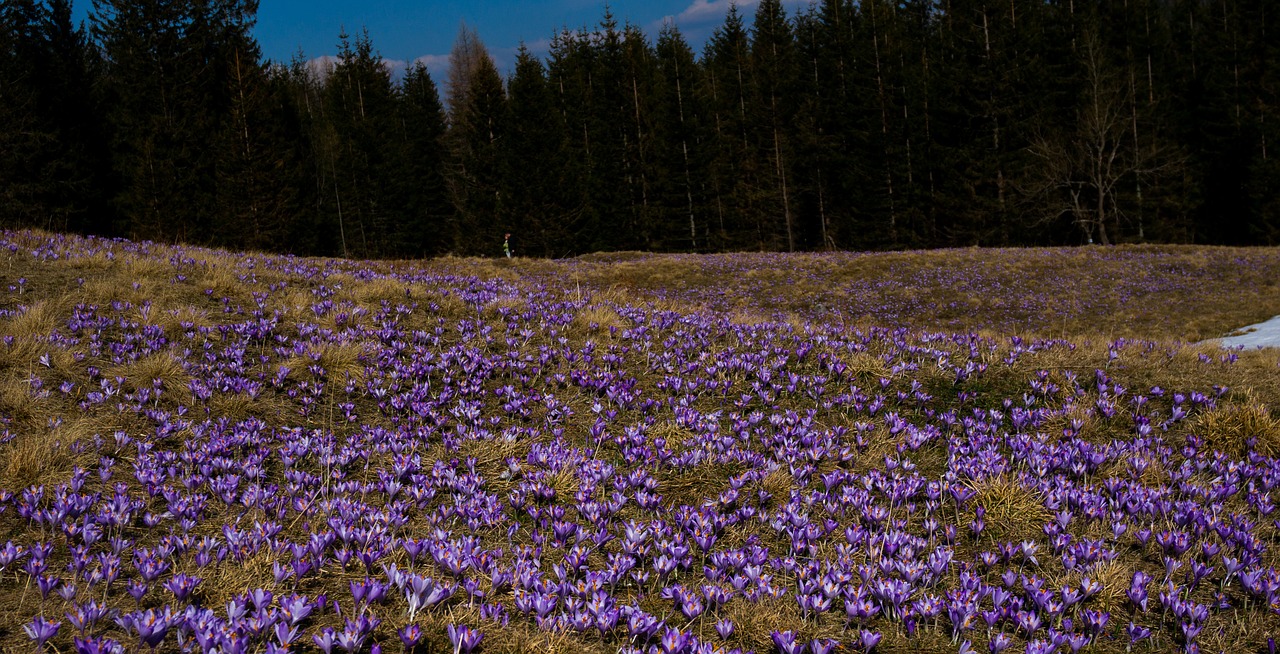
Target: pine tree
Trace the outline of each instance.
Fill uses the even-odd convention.
[[[599,216],[591,199],[593,184],[591,176],[593,170],[591,84],[595,53],[587,33],[563,30],[554,37],[551,44],[547,75],[560,132],[563,136],[559,150],[561,154],[564,206],[562,226],[566,236],[566,255],[592,250],[591,245],[598,242]]]
[[[1242,4],[1243,23],[1246,27],[1244,49],[1247,54],[1246,77],[1248,84],[1244,97],[1253,99],[1245,105],[1250,109],[1250,176],[1247,189],[1249,194],[1249,239],[1254,243],[1280,244],[1280,159],[1277,155],[1280,142],[1280,45],[1277,38],[1280,33],[1280,10],[1266,0],[1248,0]]]
[[[830,183],[823,175],[832,171],[833,140],[826,131],[827,105],[833,103],[833,98],[827,96],[831,86],[823,83],[822,22],[818,7],[812,4],[807,11],[797,15],[795,20],[797,49],[796,114],[793,123],[795,158],[794,173],[798,239],[803,249],[819,249],[828,247],[833,241],[830,217]]]
[[[341,35],[338,60],[326,81],[324,89],[327,122],[332,132],[330,164],[337,195],[341,197],[339,212],[340,232],[345,241],[344,251],[351,255],[367,257],[381,256],[393,248],[391,240],[399,230],[403,207],[396,206],[392,180],[400,169],[403,153],[401,142],[394,138],[396,119],[396,104],[389,71],[375,53],[371,39],[365,32],[353,42],[345,35]]]
[[[487,49],[474,29],[462,22],[449,55],[449,66],[446,87],[448,108],[450,115],[456,118],[468,104],[470,86],[482,59],[489,56]]]
[[[460,228],[456,238],[460,251],[472,254],[494,253],[509,220],[502,190],[505,168],[502,150],[510,122],[502,79],[490,57],[485,53],[474,65],[466,95],[466,103],[458,107],[454,117],[455,199],[460,215]]]
[[[652,249],[663,236],[662,209],[654,197],[659,174],[655,160],[656,140],[654,124],[655,114],[653,104],[658,73],[655,53],[642,32],[629,24],[622,31],[620,95],[623,104],[621,137],[622,145],[622,170],[628,191],[629,219],[626,224],[627,237],[622,247],[629,249]]]
[[[219,109],[226,106],[217,95],[223,88],[208,57],[215,45],[207,5],[190,2],[95,0],[93,34],[107,61],[104,81],[106,114],[111,137],[114,172],[120,183],[113,199],[126,233],[134,238],[170,241],[207,242],[213,220],[214,164],[212,153],[204,144],[219,127]]]
[[[272,80],[284,114],[291,118],[280,123],[295,130],[294,138],[297,167],[289,176],[298,180],[299,204],[302,216],[290,238],[288,252],[325,256],[348,256],[342,200],[342,190],[337,183],[337,155],[336,136],[329,122],[325,88],[326,81],[332,69],[323,69],[308,62],[299,52],[288,65],[272,68]]]
[[[445,113],[435,84],[425,66],[419,61],[409,69],[400,87],[398,135],[402,141],[406,155],[403,170],[398,172],[399,195],[405,203],[403,210],[404,217],[392,239],[392,251],[401,256],[419,256],[441,254],[450,250],[454,243],[446,236],[454,233],[456,216],[445,179],[445,169],[447,154]]]
[[[703,59],[702,97],[711,120],[709,145],[712,151],[710,169],[711,191],[716,239],[719,249],[766,248],[762,217],[757,213],[754,189],[758,185],[762,167],[750,137],[747,104],[753,88],[749,42],[742,18],[732,3],[723,25],[716,29],[706,47]]]
[[[697,90],[701,84],[701,71],[687,42],[674,25],[665,25],[659,35],[656,50],[659,79],[655,93],[657,112],[655,143],[657,150],[656,202],[662,207],[664,215],[659,232],[664,249],[710,250],[710,220],[706,214],[705,181],[708,174],[702,120],[704,112]]]
[[[809,20],[805,38],[798,39],[803,53],[804,78],[809,88],[802,107],[807,132],[802,160],[808,171],[809,202],[815,214],[819,233],[818,246],[823,248],[846,247],[863,242],[864,233],[853,225],[862,200],[856,145],[859,141],[858,133],[857,58],[853,40],[858,14],[849,0],[823,0],[817,8],[817,16]]]
[[[227,112],[215,140],[217,213],[213,229],[218,243],[227,247],[266,250],[286,248],[301,219],[299,165],[297,158],[298,130],[292,125],[297,116],[284,105],[283,89],[272,83],[268,66],[262,62],[258,44],[249,32],[256,7],[244,6],[245,15],[230,24],[236,27],[223,38],[223,51],[217,58],[228,67],[222,74],[226,86]]]
[[[0,215],[8,224],[54,228],[43,210],[42,197],[47,191],[42,181],[44,156],[55,137],[48,132],[39,117],[40,105],[35,66],[40,59],[41,47],[39,34],[40,12],[32,0],[17,0],[0,4],[0,87],[4,94],[0,107]]]
[[[781,238],[780,246],[792,252],[796,249],[796,221],[793,204],[793,145],[790,130],[796,111],[794,85],[798,75],[795,53],[794,35],[779,0],[762,0],[757,8],[752,29],[751,60],[753,86],[752,93],[752,129],[760,159],[768,162],[769,188],[760,190],[766,219],[760,230],[773,243]],[[782,227],[775,226],[769,216],[781,217]]]
[[[633,120],[633,104],[630,92],[623,32],[607,8],[605,15],[596,31],[584,43],[591,51],[588,60],[589,77],[587,81],[588,115],[587,157],[589,164],[586,204],[589,212],[594,218],[594,233],[583,242],[589,252],[640,248],[638,214],[635,208],[636,171],[628,159],[628,141],[634,133]]]
[[[1055,96],[1047,85],[1052,78],[1042,56],[1049,46],[1040,39],[1044,4],[1033,0],[951,0],[939,26],[940,52],[947,74],[939,77],[945,87],[940,89],[941,119],[932,133],[937,136],[938,146],[934,151],[947,165],[939,186],[945,196],[940,213],[950,221],[939,226],[953,244],[994,245],[1014,242],[1026,234],[1018,196],[1021,172],[1031,168],[1028,146],[1031,129],[1044,123],[1044,104]]]
[[[556,111],[555,102],[544,65],[522,45],[518,53],[514,72],[508,84],[508,98],[511,120],[503,155],[506,159],[504,193],[510,218],[509,228],[518,254],[540,256],[556,256],[573,250],[567,215],[573,203],[571,188],[575,181],[569,174],[564,152],[565,137],[561,113]]]

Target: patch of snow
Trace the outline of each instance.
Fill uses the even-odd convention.
[[[1276,316],[1267,321],[1235,330],[1235,335],[1213,340],[1224,348],[1237,347],[1242,347],[1246,349],[1280,347],[1280,316]]]

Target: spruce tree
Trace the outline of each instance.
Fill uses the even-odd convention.
[[[436,85],[425,66],[419,61],[409,69],[400,87],[398,135],[403,144],[405,155],[402,170],[396,171],[400,197],[404,200],[403,217],[393,237],[392,251],[401,256],[419,256],[440,254],[449,251],[454,244],[447,236],[454,233],[456,216],[448,191],[445,175],[447,148],[445,137],[447,121]]]
[[[751,33],[752,100],[751,109],[751,124],[759,159],[767,162],[768,187],[760,190],[764,214],[761,229],[770,247],[780,247],[794,252],[796,248],[796,219],[794,206],[793,151],[794,145],[791,130],[796,110],[795,82],[798,76],[794,35],[780,0],[762,0],[757,8]]]
[[[220,74],[226,87],[227,112],[213,141],[216,171],[217,214],[214,218],[213,232],[218,243],[227,247],[266,250],[287,248],[301,218],[297,130],[291,128],[296,116],[285,108],[283,90],[272,82],[268,65],[262,62],[259,46],[250,33],[253,11],[245,6],[246,16],[230,24],[236,27],[226,34],[217,60],[227,68]]]
[[[711,227],[706,204],[706,178],[708,174],[703,120],[704,112],[697,90],[701,83],[701,73],[692,50],[675,25],[665,25],[659,35],[656,47],[657,64],[659,75],[655,100],[657,115],[654,140],[657,150],[656,201],[664,212],[657,235],[664,249],[711,250]]]
[[[655,196],[659,173],[655,160],[656,141],[654,124],[655,112],[653,105],[658,73],[655,55],[645,36],[638,28],[628,25],[622,30],[620,96],[623,105],[621,114],[622,172],[628,191],[628,219],[625,224],[626,240],[620,246],[626,249],[652,249],[663,236],[662,209]]]
[[[96,0],[92,19],[94,37],[105,58],[104,101],[112,146],[113,170],[120,182],[113,200],[127,234],[138,239],[208,243],[215,223],[215,152],[206,146],[211,136],[220,130],[228,104],[224,79],[225,36],[241,28],[235,22],[248,19],[252,12],[240,11],[241,3],[146,0]]]
[[[510,230],[518,255],[557,256],[572,251],[573,245],[567,223],[567,215],[573,202],[571,189],[576,180],[571,177],[564,152],[565,137],[561,113],[557,111],[545,66],[522,45],[518,52],[514,72],[508,83],[508,97],[511,121],[503,154],[506,159],[504,182],[504,196],[507,202]]]
[[[42,205],[42,197],[47,190],[42,181],[45,154],[54,140],[40,120],[40,105],[35,66],[40,59],[41,51],[38,27],[41,19],[37,6],[32,0],[20,0],[0,5],[0,86],[5,94],[0,104],[0,218],[13,225],[54,227],[46,218]]]
[[[509,127],[508,109],[502,79],[491,58],[485,53],[474,65],[466,95],[466,103],[456,109],[454,117],[455,199],[460,215],[457,242],[460,251],[470,254],[496,253],[508,222],[507,209],[502,190],[505,168],[502,150]]]
[[[350,255],[366,257],[381,256],[392,249],[391,239],[398,232],[403,210],[395,201],[392,181],[402,160],[401,142],[394,138],[396,119],[396,105],[390,73],[374,50],[371,37],[365,32],[353,42],[345,35],[341,35],[338,60],[325,83],[325,116],[332,133],[330,160],[331,174],[342,203],[339,207],[340,231],[346,243],[344,250]]]
[[[704,53],[701,94],[710,118],[711,180],[711,202],[717,241],[722,249],[765,249],[766,241],[754,191],[759,183],[762,165],[752,141],[747,108],[753,89],[749,42],[742,18],[735,5],[731,4],[724,23],[714,31]]]

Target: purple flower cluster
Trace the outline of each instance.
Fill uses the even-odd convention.
[[[1195,420],[1229,401],[1229,389],[1211,384],[1235,359],[1210,362],[1205,387],[1163,389],[1126,375],[1125,362],[1183,355],[1160,344],[1117,340],[1106,357],[1075,369],[1035,365],[1076,346],[1061,340],[1022,341],[883,328],[849,329],[829,322],[740,324],[723,313],[595,302],[566,283],[500,280],[367,263],[248,257],[124,242],[5,233],[0,250],[38,273],[93,261],[146,260],[190,292],[202,317],[134,299],[79,302],[38,338],[32,365],[0,367],[0,375],[18,375],[46,439],[60,442],[72,464],[58,476],[0,490],[0,592],[24,597],[11,633],[26,646],[64,651],[374,652],[386,649],[482,652],[515,631],[555,633],[589,649],[645,653],[876,651],[920,639],[949,642],[959,651],[1082,652],[1092,647],[1196,651],[1229,635],[1253,640],[1280,629],[1280,580],[1274,552],[1280,462],[1248,443],[1229,453],[1207,446]],[[6,330],[41,291],[34,271],[26,284],[0,301],[0,357],[25,347]],[[234,269],[243,291],[213,292],[198,281],[210,265]],[[0,444],[28,436],[31,418],[0,413]],[[617,316],[609,330],[574,320],[588,310]],[[157,356],[176,360],[179,371],[146,376]],[[95,427],[71,432],[66,422],[79,416]]]

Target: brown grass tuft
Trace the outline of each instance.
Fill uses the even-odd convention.
[[[769,473],[761,482],[761,489],[771,494],[774,502],[786,502],[790,495],[790,491],[795,480],[789,471],[783,468],[779,468]]]
[[[6,417],[20,424],[31,418],[39,413],[37,402],[30,392],[30,385],[21,379],[12,376],[0,378],[0,417]]]
[[[208,266],[192,277],[192,281],[196,289],[202,293],[211,289],[213,298],[218,299],[222,298],[245,299],[249,297],[249,286],[241,280],[240,275],[228,262],[218,262]]]
[[[108,376],[112,377],[116,376],[123,377],[130,388],[134,389],[150,387],[158,380],[166,391],[173,391],[185,388],[190,378],[179,359],[170,352],[160,352],[140,358],[136,361],[118,366],[109,371]]]
[[[12,491],[34,485],[49,484],[65,477],[70,470],[71,460],[67,450],[55,435],[47,433],[32,433],[18,434],[3,450],[3,466],[0,470],[0,487]]]
[[[571,323],[573,328],[582,333],[608,334],[613,330],[621,330],[626,328],[627,323],[613,308],[600,305],[591,305],[580,310]]]
[[[846,374],[864,380],[876,380],[890,377],[891,373],[890,369],[881,358],[870,353],[860,352],[843,359],[847,366]]]
[[[983,507],[985,511],[985,534],[998,540],[1013,541],[1038,538],[1043,524],[1052,516],[1037,493],[1005,475],[985,479],[972,484],[976,494],[967,504],[971,507]]]
[[[678,474],[663,479],[660,487],[660,491],[668,505],[675,507],[686,505],[697,507],[707,500],[715,501],[720,488],[727,487],[725,481],[741,471],[741,466],[735,463],[708,462],[683,470]]]
[[[219,418],[226,418],[234,422],[242,421],[254,416],[265,418],[270,417],[263,415],[264,406],[247,395],[238,393],[214,393],[209,401],[210,415]]]
[[[475,315],[475,309],[468,303],[455,294],[444,291],[433,290],[426,293],[420,306],[421,311],[433,317],[442,317],[450,319],[455,319]]]
[[[47,340],[52,332],[57,328],[62,310],[58,304],[50,300],[40,300],[29,305],[25,311],[11,318],[5,323],[0,323],[0,334],[15,337],[15,342],[31,340]]]
[[[264,548],[235,564],[229,555],[227,564],[205,567],[191,573],[204,579],[196,592],[201,595],[206,605],[213,606],[224,606],[233,598],[248,591],[259,588],[271,588],[275,585],[272,570],[272,562],[276,560],[275,556],[268,548]]]
[[[1098,563],[1087,577],[1101,584],[1102,590],[1089,601],[1094,608],[1113,613],[1123,607],[1126,600],[1125,592],[1131,583],[1133,568],[1118,560]]]
[[[179,306],[162,312],[155,319],[157,324],[164,329],[166,335],[171,338],[182,333],[183,329],[183,323],[188,323],[194,328],[206,327],[212,324],[208,311],[191,306]]]
[[[500,316],[502,312],[514,312],[518,313],[527,310],[529,305],[525,298],[517,296],[496,298],[484,307],[485,314],[491,317],[496,317]]]
[[[345,293],[354,302],[359,305],[374,308],[378,307],[382,301],[386,301],[394,305],[398,303],[406,303],[409,299],[408,287],[407,282],[385,277],[362,281],[352,278],[344,282]]]
[[[1242,454],[1247,451],[1249,441],[1254,439],[1256,451],[1266,456],[1280,455],[1280,421],[1273,417],[1270,410],[1256,399],[1252,392],[1246,391],[1239,401],[1220,403],[1215,409],[1199,414],[1193,427],[1193,432],[1202,438],[1207,446],[1225,453]]]
[[[735,625],[735,631],[728,643],[745,651],[771,652],[776,649],[771,636],[773,631],[795,631],[800,639],[806,641],[816,638],[833,638],[841,641],[848,637],[842,626],[835,621],[825,620],[820,622],[806,621],[795,599],[790,596],[778,599],[766,597],[757,602],[749,602],[741,598],[733,599],[723,607],[723,615]],[[706,633],[709,638],[718,639],[713,633]]]
[[[364,365],[360,360],[364,350],[364,345],[358,341],[348,343],[325,343],[320,350],[320,365],[325,369],[329,379],[340,381],[348,377],[357,378],[364,374]]]
[[[557,471],[546,480],[547,484],[555,491],[555,496],[559,502],[569,501],[578,491],[580,487],[580,480],[576,470],[571,467],[567,466]]]

